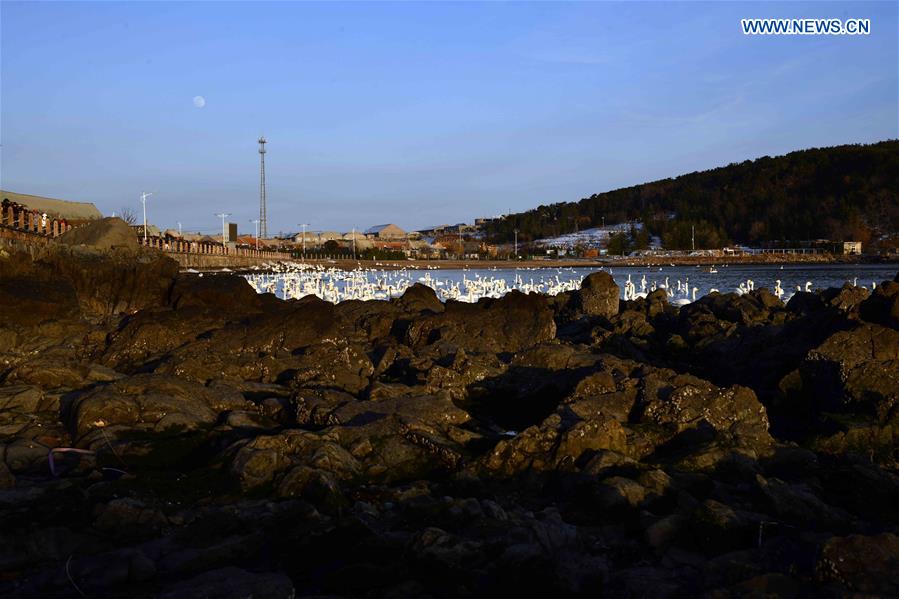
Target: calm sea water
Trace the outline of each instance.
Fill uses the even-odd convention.
[[[821,265],[798,264],[794,265],[718,265],[713,272],[706,266],[633,267],[533,268],[442,270],[403,269],[394,271],[368,270],[353,274],[336,270],[312,272],[306,271],[302,278],[316,279],[343,292],[364,281],[385,288],[399,289],[416,282],[431,285],[445,299],[443,292],[455,286],[464,290],[466,281],[487,281],[491,286],[503,279],[507,288],[554,292],[578,284],[588,274],[599,271],[609,272],[621,289],[622,299],[626,281],[630,278],[636,292],[650,291],[654,288],[667,287],[670,296],[691,299],[695,286],[697,298],[714,290],[724,293],[735,291],[742,285],[747,288],[751,280],[755,289],[765,288],[774,291],[778,280],[785,300],[799,288],[822,289],[830,287],[839,287],[848,282],[869,288],[886,280],[892,280],[899,269],[898,265]],[[271,275],[269,290],[284,297],[284,275]]]

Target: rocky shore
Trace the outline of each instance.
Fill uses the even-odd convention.
[[[899,594],[899,282],[796,294],[786,306],[768,291],[708,296],[680,309],[670,306],[662,290],[634,302],[619,302],[618,287],[605,272],[588,276],[579,291],[552,297],[511,293],[501,299],[441,304],[429,288],[416,285],[395,301],[329,304],[313,297],[287,302],[255,293],[242,278],[180,274],[174,261],[157,254],[60,244],[35,257],[7,253],[0,263],[0,597],[198,597],[574,595],[629,597],[889,596]]]

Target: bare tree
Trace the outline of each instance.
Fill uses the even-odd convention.
[[[124,207],[119,211],[119,217],[123,220],[129,225],[133,225],[136,221],[136,217],[133,211],[130,208]]]

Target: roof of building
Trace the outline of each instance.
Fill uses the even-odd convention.
[[[394,224],[388,223],[371,227],[364,232],[367,235],[379,235],[382,233],[386,232],[395,234],[404,235],[405,231],[401,228]]]
[[[25,206],[33,210],[44,212],[53,217],[70,220],[86,220],[99,219],[103,216],[93,203],[69,201],[13,192],[0,189],[0,198]]]

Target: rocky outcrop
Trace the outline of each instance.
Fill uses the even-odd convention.
[[[619,297],[619,288],[612,277],[607,272],[597,272],[589,275],[582,280],[581,289],[571,295],[570,306],[573,311],[590,316],[600,316],[606,318],[610,318],[618,313]]]
[[[90,249],[102,251],[119,250],[129,250],[135,252],[140,248],[136,235],[129,225],[121,219],[113,217],[107,217],[70,230],[62,234],[57,241],[63,245],[72,246],[79,246]]]
[[[552,298],[517,293],[472,304],[439,302],[431,289],[417,285],[390,302],[346,302],[336,306],[314,298],[286,302],[255,292],[237,276],[177,274],[162,258],[72,245],[31,261],[0,263],[0,474],[0,596],[337,596],[564,595],[629,596],[896,595],[897,459],[899,342],[894,316],[895,287],[886,281],[873,292],[851,286],[794,296],[786,306],[770,293],[714,294],[679,309],[660,290],[624,303],[608,274],[591,274],[578,290]]]

